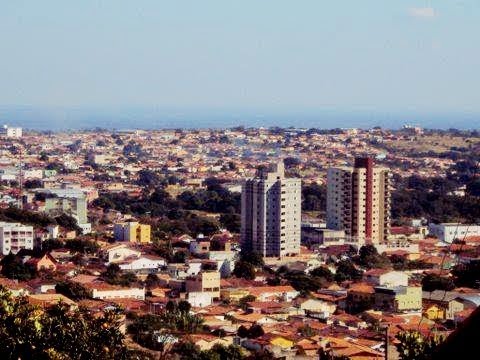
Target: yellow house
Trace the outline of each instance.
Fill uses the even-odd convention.
[[[115,224],[114,229],[114,236],[116,241],[126,241],[134,243],[138,243],[143,244],[151,242],[151,226],[146,224],[141,224],[137,222],[128,222],[124,223]]]
[[[282,336],[275,336],[270,342],[271,345],[277,346],[283,349],[289,349],[293,347],[294,346],[294,342]]]
[[[424,310],[424,315],[427,319],[431,320],[444,319],[445,317],[445,310],[440,307],[434,304],[429,306]]]

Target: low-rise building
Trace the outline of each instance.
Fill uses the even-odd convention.
[[[116,244],[108,247],[102,250],[102,255],[105,260],[109,263],[117,263],[125,261],[128,258],[139,258],[142,252],[130,248],[125,244]]]
[[[218,300],[220,297],[220,273],[217,271],[203,271],[197,275],[187,277],[186,282],[186,290],[188,293],[193,292],[204,292],[209,293],[214,300]]]
[[[137,222],[130,222],[115,224],[114,229],[114,236],[116,241],[124,241],[143,244],[151,242],[151,226],[147,224],[141,224]]]
[[[422,291],[421,287],[405,286],[399,286],[395,287],[375,287],[375,309],[390,312],[403,312],[422,311]]]
[[[430,235],[436,236],[440,240],[447,243],[452,243],[456,239],[462,240],[467,237],[474,236],[480,236],[480,225],[474,224],[447,223],[434,224],[433,223],[429,225],[429,231]]]
[[[128,271],[143,273],[156,273],[160,271],[161,267],[166,265],[165,259],[155,256],[148,255],[144,255],[137,258],[126,260],[118,264],[121,270]]]
[[[363,274],[364,281],[371,285],[376,286],[394,287],[401,286],[408,286],[408,276],[406,273],[399,271],[394,271],[382,269],[371,269]]]

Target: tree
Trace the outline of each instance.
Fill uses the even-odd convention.
[[[72,281],[65,280],[60,282],[55,286],[55,290],[59,293],[64,295],[69,298],[73,300],[78,300],[90,298],[90,295],[87,289],[80,284]]]
[[[151,289],[157,287],[159,284],[160,280],[157,274],[148,274],[146,280],[145,279],[145,284],[148,289]]]
[[[386,255],[380,255],[374,245],[368,244],[370,245],[365,245],[360,248],[358,262],[361,265],[369,269],[374,268],[387,268],[391,267],[390,261]]]
[[[128,286],[137,281],[136,275],[132,273],[122,273],[120,267],[116,264],[108,264],[106,271],[102,273],[102,278],[108,283],[113,285]]]
[[[249,336],[249,332],[247,328],[243,325],[241,325],[237,330],[237,335],[241,338],[247,338]]]
[[[179,312],[185,314],[189,313],[191,308],[191,304],[187,301],[182,300],[182,301],[179,302],[177,306]]]
[[[306,275],[303,271],[294,270],[293,271],[289,271],[284,274],[284,278],[288,280],[292,286],[298,291],[303,292],[301,293],[306,294],[312,291],[316,291],[321,288],[326,286],[327,282],[325,278]]]
[[[219,220],[222,225],[223,226],[229,231],[233,233],[238,233],[240,232],[241,222],[241,218],[239,214],[235,214],[227,213],[225,214],[221,214]]]
[[[343,260],[339,262],[338,261],[337,268],[335,275],[335,280],[338,282],[342,282],[348,280],[360,280],[362,277],[362,273],[358,270],[355,267],[353,263],[349,260]]]
[[[246,251],[242,250],[240,256],[241,261],[249,263],[256,267],[263,267],[264,265],[264,261],[262,255],[258,253],[250,251]]]
[[[422,290],[430,292],[436,290],[450,291],[454,289],[455,285],[452,279],[444,277],[434,274],[428,274],[422,278]]]
[[[30,189],[41,188],[43,185],[41,180],[37,179],[34,179],[30,180],[26,180],[24,184],[24,186],[26,189]]]
[[[77,359],[82,360],[93,359],[97,360],[104,359],[126,359],[126,348],[124,344],[124,337],[120,330],[119,318],[115,313],[107,311],[101,316],[97,317],[92,315],[86,310],[70,310],[66,304],[58,304],[43,310],[30,304],[25,297],[12,297],[7,290],[0,286],[0,346],[2,358],[11,359]]]
[[[73,230],[80,234],[82,233],[82,229],[78,226],[77,221],[72,216],[65,214],[61,214],[54,219],[57,223],[57,224],[69,230]]]
[[[325,280],[329,282],[333,281],[334,277],[332,271],[331,273],[330,269],[325,266],[321,266],[312,270],[309,274],[314,277],[324,278]]]
[[[467,184],[467,193],[472,196],[480,197],[480,179],[476,179]]]
[[[397,350],[399,354],[399,360],[428,360],[432,355],[435,349],[444,339],[440,337],[432,336],[426,338],[417,331],[404,331],[406,332],[401,332],[395,337],[400,341],[397,345]]]
[[[243,310],[247,310],[248,303],[256,300],[256,297],[253,295],[247,295],[243,297],[239,300],[239,307],[243,309]]]
[[[452,274],[456,277],[455,282],[457,286],[464,286],[474,288],[478,288],[480,285],[480,261],[472,261],[466,264],[459,264],[453,269]]]
[[[19,256],[14,255],[11,253],[6,256],[0,261],[1,267],[1,274],[10,279],[25,281],[25,280],[29,280],[35,277],[35,269],[32,267],[24,263]]]
[[[255,268],[251,263],[240,260],[236,262],[233,272],[234,275],[239,278],[243,278],[248,280],[252,280],[255,279]]]
[[[327,190],[325,185],[320,185],[316,183],[311,184],[302,186],[302,210],[309,211],[324,211],[326,207]]]

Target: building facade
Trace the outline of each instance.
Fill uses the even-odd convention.
[[[34,234],[33,227],[20,224],[21,223],[16,223],[0,222],[0,246],[1,254],[8,255],[10,252],[16,254],[22,249],[32,250],[34,243]]]
[[[443,223],[437,224],[431,223],[433,224],[429,224],[429,234],[435,236],[443,242],[450,243],[457,239],[459,240],[463,240],[468,237],[473,236],[480,236],[480,225],[472,224],[448,223]]]
[[[327,174],[327,225],[328,229],[344,230],[347,236],[349,236],[360,244],[376,244],[386,241],[389,235],[390,223],[390,171],[386,168],[374,166],[373,159],[369,158],[356,158],[354,167],[330,168]]]
[[[269,172],[260,170],[255,178],[246,180],[242,183],[241,239],[242,249],[258,253],[265,257],[281,257],[298,254],[300,250],[301,228],[301,180],[296,178],[286,178],[284,172],[284,165],[282,161],[276,165],[274,170]]]
[[[116,241],[124,241],[143,244],[151,242],[151,226],[147,224],[141,224],[137,222],[128,222],[124,223],[114,224],[114,237]]]
[[[187,277],[186,282],[186,291],[189,293],[208,293],[214,301],[220,299],[220,273],[217,271],[204,271],[196,275]]]

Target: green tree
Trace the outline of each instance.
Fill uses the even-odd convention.
[[[325,280],[329,282],[333,281],[334,277],[333,273],[330,270],[330,269],[325,266],[321,266],[312,270],[309,274],[312,276],[320,278],[324,278]]]
[[[249,263],[256,267],[263,267],[264,265],[264,261],[262,255],[258,253],[250,251],[246,251],[242,250],[240,257],[241,261]]]
[[[59,304],[45,310],[40,309],[29,304],[26,298],[22,297],[13,298],[9,292],[0,286],[0,351],[4,359],[77,359],[81,360],[94,359],[126,359],[126,348],[124,344],[124,337],[120,331],[120,324],[116,313],[106,311],[101,317],[95,317],[85,310],[70,310],[66,304]]]
[[[435,336],[431,336],[426,338],[417,331],[406,331],[404,332],[400,332],[396,337],[398,341],[397,348],[399,355],[399,360],[428,360],[432,355],[435,349],[444,339],[441,337]]]
[[[241,260],[236,262],[233,272],[234,275],[239,278],[243,278],[248,280],[252,280],[255,279],[255,267],[250,263]]]
[[[359,280],[363,277],[361,271],[357,270],[351,260],[341,260],[341,261],[337,263],[337,269],[335,275],[335,280],[338,282],[342,282],[348,280]]]
[[[23,262],[19,256],[14,255],[11,253],[6,256],[0,261],[1,267],[1,274],[10,279],[21,280],[21,281],[28,280],[32,279],[36,275],[35,269],[27,264],[23,263]]]
[[[454,281],[452,279],[444,277],[434,274],[428,274],[423,277],[422,282],[422,290],[430,292],[436,290],[441,290],[450,291],[454,289],[455,287]]]
[[[78,300],[90,298],[90,295],[87,289],[80,284],[72,281],[65,280],[60,282],[55,286],[55,290],[59,293],[64,295],[69,298],[73,300]]]

